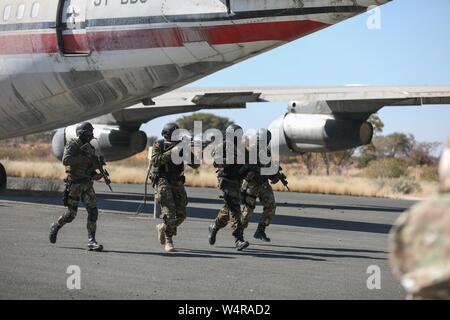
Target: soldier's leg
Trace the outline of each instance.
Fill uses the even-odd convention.
[[[259,223],[265,226],[269,226],[275,214],[276,210],[276,203],[274,193],[272,188],[268,182],[264,184],[263,184],[261,189],[259,195],[260,200],[263,206],[263,212]]]
[[[95,192],[93,188],[93,183],[89,183],[82,186],[82,200],[85,205],[87,212],[87,220],[88,242],[88,248],[91,250],[102,250],[103,246],[98,244],[96,241],[96,235],[98,215],[98,211],[96,197]]]
[[[188,202],[188,200],[186,192],[184,185],[181,183],[173,187],[173,194],[175,202],[176,209],[175,216],[176,214],[174,225],[174,232],[173,236],[177,234],[177,227],[181,225],[186,218],[186,209]]]
[[[176,222],[177,224],[175,198],[173,193],[172,186],[165,178],[160,178],[158,185],[158,197],[161,207],[163,223],[157,225],[158,237],[161,244],[165,244],[165,250],[169,252],[173,250],[173,246],[172,237],[176,231]]]
[[[219,229],[226,227],[230,219],[230,209],[228,205],[226,203],[219,211],[214,223],[215,226]]]
[[[51,243],[56,243],[58,231],[67,223],[69,223],[73,221],[77,215],[78,205],[80,198],[81,190],[79,184],[74,184],[70,186],[69,194],[67,202],[68,202],[68,207],[66,212],[59,217],[57,221],[51,225],[49,239]]]
[[[243,230],[241,219],[240,194],[240,188],[239,184],[234,187],[228,188],[226,193],[224,194],[224,198],[229,208],[230,224],[232,230],[232,234],[235,238],[235,244],[238,251],[240,251],[248,247],[249,243],[244,240]]]
[[[67,210],[63,215],[58,218],[57,224],[61,227],[68,223],[72,222],[75,218],[77,214],[78,206],[79,200],[80,202],[81,190],[81,185],[79,184],[72,184],[70,187],[68,198],[68,205]]]
[[[245,197],[244,202],[244,208],[242,212],[242,216],[241,218],[242,222],[242,226],[244,229],[247,228],[251,218],[251,216],[255,209],[256,205],[256,200],[258,196],[259,190],[259,185],[258,185],[254,183],[249,183]]]
[[[223,228],[227,225],[230,218],[230,210],[226,204],[219,210],[219,212],[214,222],[214,223],[209,226],[209,235],[208,240],[210,245],[214,245],[216,241],[216,236],[218,231]]]
[[[255,238],[268,242],[270,242],[270,238],[266,236],[265,229],[271,222],[276,210],[276,204],[274,194],[272,188],[268,182],[267,182],[262,185],[260,189],[259,196],[261,202],[263,206],[263,212],[256,231],[254,235]]]

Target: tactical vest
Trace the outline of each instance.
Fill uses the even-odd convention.
[[[92,162],[88,161],[84,163],[80,163],[76,165],[70,165],[65,167],[65,170],[68,175],[68,179],[74,183],[86,183],[92,180],[93,175],[95,170],[93,169]],[[80,149],[84,144],[78,139],[73,139],[67,144],[66,149],[64,156],[69,157],[77,157],[85,153]],[[95,153],[95,148],[89,145],[92,149]]]
[[[179,181],[184,179],[184,163],[179,164],[175,164],[171,161],[170,161],[165,165],[161,165],[163,166],[158,167],[158,174],[160,177],[164,177],[168,179],[168,180],[172,182]],[[162,151],[161,153],[163,153],[169,149],[172,145],[173,144],[167,143],[163,140],[159,140],[158,142],[159,146]]]
[[[243,164],[235,164],[237,163],[227,164],[226,161],[226,145],[227,144],[223,143],[223,158],[224,166],[218,170],[218,177],[223,178],[225,178],[231,180],[238,180],[242,179],[242,177],[240,172],[241,168],[242,170]]]

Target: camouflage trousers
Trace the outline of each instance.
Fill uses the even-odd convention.
[[[164,223],[166,227],[166,236],[171,237],[177,235],[177,227],[181,225],[186,218],[186,209],[188,201],[186,192],[183,181],[171,182],[162,176],[159,180],[157,188],[157,199],[160,204]]]
[[[61,216],[59,218],[57,222],[60,227],[68,223],[72,222],[75,218],[77,214],[79,201],[82,200],[85,205],[88,214],[87,221],[87,226],[88,234],[89,238],[95,239],[96,227],[96,222],[98,218],[98,212],[95,192],[93,186],[93,182],[92,181],[85,183],[75,183],[71,184],[67,201],[68,207],[67,211]]]
[[[252,214],[255,210],[257,198],[258,198],[263,206],[263,211],[259,223],[267,227],[271,222],[276,210],[276,204],[274,194],[271,186],[268,181],[263,182],[265,183],[249,182],[245,196],[244,203],[244,208],[242,212],[242,224],[244,229],[247,228]]]
[[[243,235],[243,231],[241,219],[240,181],[237,181],[225,179],[219,179],[219,186],[223,194],[223,198],[226,204],[221,208],[215,221],[215,226],[219,229],[224,228],[229,223],[232,230],[232,235],[240,239]]]

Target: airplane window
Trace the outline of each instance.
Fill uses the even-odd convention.
[[[5,21],[9,20],[11,13],[11,5],[7,5],[4,9],[3,20]]]
[[[24,16],[25,10],[25,4],[21,4],[18,6],[17,13],[17,19],[21,20]]]
[[[38,2],[34,2],[32,6],[31,15],[32,18],[36,18],[39,14],[40,4]]]

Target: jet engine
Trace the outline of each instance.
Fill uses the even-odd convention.
[[[98,125],[94,124],[94,139],[90,143],[104,156],[106,161],[122,160],[143,151],[146,147],[147,143],[147,136],[145,132],[134,129],[126,129],[119,126],[103,125]],[[77,138],[76,131],[77,124],[64,128],[58,129],[54,136],[53,135],[52,144],[53,153],[58,160],[62,160],[65,145],[69,140]]]
[[[344,118],[338,118],[337,116],[328,114],[314,114],[288,113],[273,121],[269,127],[272,134],[272,148],[279,148],[280,155],[289,155],[294,153],[313,152],[325,152],[345,150],[368,144],[371,142],[373,135],[373,127],[369,122]]]

